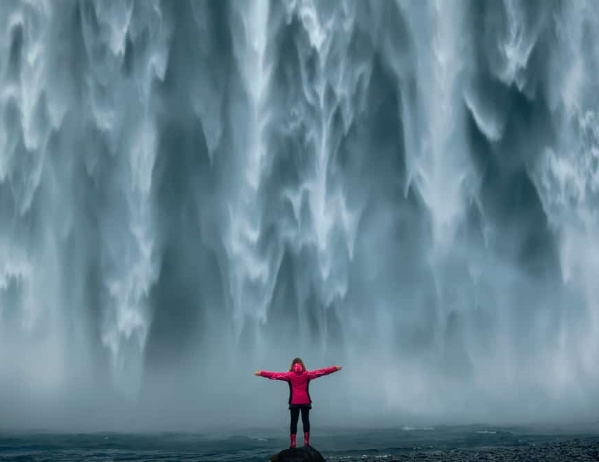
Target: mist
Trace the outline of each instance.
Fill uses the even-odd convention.
[[[286,426],[287,385],[254,377],[254,370],[288,370],[291,359],[300,355],[310,369],[342,364],[343,370],[311,384],[315,420],[324,426],[384,427],[393,425],[575,423],[595,420],[599,381],[599,118],[598,111],[599,5],[591,0],[573,2],[497,0],[407,1],[120,1],[63,0],[52,2],[5,1],[0,4],[0,346],[0,411],[3,429],[39,428],[66,431],[203,431]]]

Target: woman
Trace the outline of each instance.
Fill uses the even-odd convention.
[[[312,371],[307,371],[301,358],[295,358],[292,362],[289,372],[272,372],[257,370],[254,375],[267,378],[273,380],[278,380],[287,381],[289,385],[290,435],[290,447],[295,449],[296,443],[297,423],[301,412],[304,435],[304,445],[308,447],[310,430],[309,413],[312,402],[309,393],[309,385],[310,381],[319,377],[333,373],[342,369],[340,366],[334,366]]]

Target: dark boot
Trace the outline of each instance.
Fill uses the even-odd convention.
[[[309,432],[304,432],[304,446],[309,446],[309,442],[310,434]]]
[[[290,448],[296,448],[296,434],[290,434]]]

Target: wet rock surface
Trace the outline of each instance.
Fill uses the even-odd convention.
[[[324,462],[327,460],[317,450],[310,446],[305,446],[292,449],[286,449],[277,454],[272,456],[270,460],[274,462]]]
[[[513,447],[485,447],[454,449],[423,449],[403,450],[395,454],[386,454],[351,456],[325,456],[325,460],[329,461],[342,460],[348,462],[360,461],[365,462],[383,461],[387,462],[400,461],[483,461],[546,461],[550,462],[581,461],[599,461],[599,439],[594,438],[587,440],[583,439],[549,442]]]

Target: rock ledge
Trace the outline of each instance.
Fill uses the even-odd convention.
[[[292,449],[286,449],[270,457],[271,462],[326,462],[323,456],[317,450],[310,446],[305,446]]]

